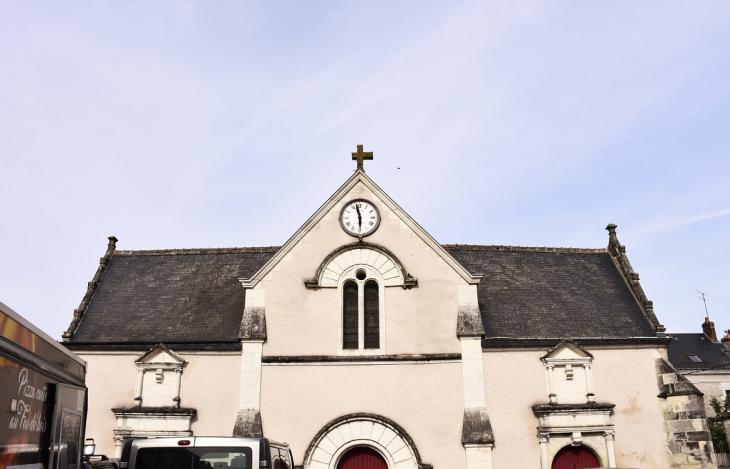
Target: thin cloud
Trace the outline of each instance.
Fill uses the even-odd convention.
[[[628,234],[633,235],[643,235],[654,232],[666,230],[701,222],[730,215],[730,208],[725,209],[693,217],[650,225],[633,231],[629,231]]]

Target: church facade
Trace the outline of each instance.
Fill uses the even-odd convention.
[[[357,148],[358,169],[282,247],[129,251],[117,250],[114,236],[63,339],[66,346],[88,362],[89,412],[86,435],[95,439],[100,451],[119,456],[125,439],[161,436],[264,436],[291,444],[295,467],[314,469],[345,469],[362,454],[388,469],[619,467],[645,468],[715,467],[702,397],[667,361],[667,339],[616,235],[616,225],[610,225],[607,249],[538,248],[439,244],[364,173],[362,147]]]

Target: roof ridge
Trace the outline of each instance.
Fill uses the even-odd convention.
[[[223,248],[193,248],[171,249],[145,250],[118,250],[114,252],[114,256],[144,256],[167,255],[206,254],[220,254],[243,253],[260,253],[277,252],[281,246],[265,246],[263,247],[245,247]]]
[[[606,248],[584,248],[562,247],[541,247],[519,246],[491,245],[452,244],[445,244],[441,246],[447,249],[457,249],[471,251],[516,252],[546,252],[569,253],[580,253],[595,254],[608,252]]]

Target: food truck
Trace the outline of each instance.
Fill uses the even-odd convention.
[[[75,355],[4,304],[0,302],[0,469],[81,469],[87,402],[87,390],[85,384],[86,362]]]

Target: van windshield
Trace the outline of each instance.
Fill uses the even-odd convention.
[[[134,469],[252,469],[252,448],[240,447],[196,448],[166,447],[168,448],[140,448],[137,453]]]

